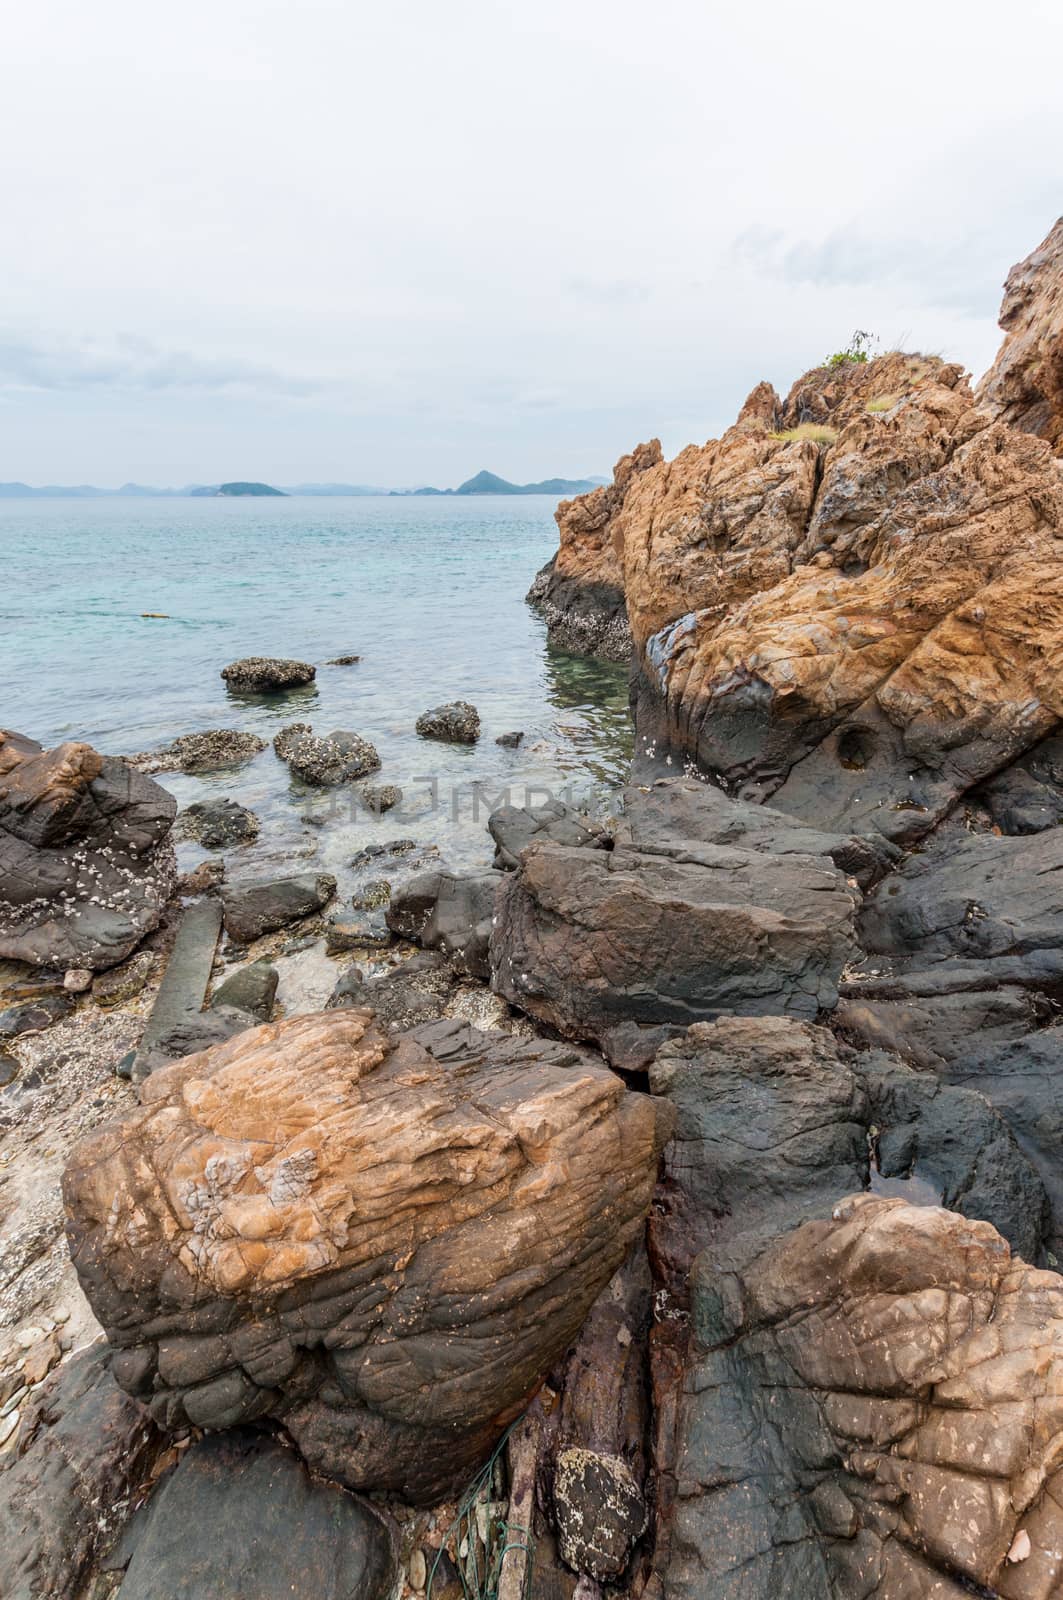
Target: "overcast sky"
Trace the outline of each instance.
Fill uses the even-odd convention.
[[[669,452],[722,431],[759,378],[783,387],[859,328],[984,369],[995,351],[1001,279],[1063,212],[1063,6],[1026,0],[895,0],[879,8],[840,0],[719,6],[703,0],[250,0],[39,0],[6,8],[0,60],[0,480],[181,483],[232,478],[450,484],[485,466],[514,479],[607,472],[619,453],[656,432]]]

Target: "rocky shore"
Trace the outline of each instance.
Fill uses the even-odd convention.
[[[559,506],[560,549],[531,595],[565,648],[630,659],[639,748],[622,806],[608,824],[554,802],[493,812],[475,874],[400,836],[355,858],[355,894],[338,906],[335,877],[292,864],[270,878],[228,871],[259,819],[231,802],[188,808],[178,829],[220,855],[178,881],[171,843],[176,804],[143,770],[74,742],[46,752],[22,735],[0,735],[0,1590],[10,1600],[422,1600],[820,1600],[1046,1600],[1063,1592],[1063,1024],[1063,222],[1007,280],[1001,355],[976,390],[957,366],[899,352],[807,372],[784,399],[761,383],[724,437],[664,462],[656,440],[621,459],[612,483]],[[364,736],[289,725],[276,753],[320,786],[355,784],[380,765]],[[306,684],[307,664],[253,657],[226,670],[233,690]],[[479,713],[463,701],[425,712],[421,737],[475,744]],[[158,772],[243,757],[207,735],[162,753]]]

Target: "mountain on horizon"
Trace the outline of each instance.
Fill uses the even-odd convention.
[[[360,496],[549,495],[559,497],[581,494],[609,482],[604,476],[570,479],[557,477],[526,484],[515,484],[485,469],[466,480],[455,489],[441,489],[429,486],[391,489],[368,485],[308,482],[274,488],[269,484],[237,481],[220,484],[189,484],[179,488],[162,488],[128,482],[115,490],[90,485],[56,485],[32,486],[20,481],[0,482],[0,499],[134,497],[155,498],[255,496]]]

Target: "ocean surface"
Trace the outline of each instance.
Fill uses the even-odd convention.
[[[566,655],[547,646],[545,626],[523,602],[529,583],[557,545],[552,498],[215,499],[0,502],[0,681],[4,690],[0,722],[45,743],[81,738],[112,755],[155,749],[179,734],[210,728],[245,728],[268,740],[287,722],[310,722],[317,734],[350,729],[372,740],[383,762],[370,781],[401,786],[404,806],[378,819],[366,816],[345,791],[309,791],[294,783],[271,747],[243,766],[203,776],[159,775],[182,804],[223,793],[253,808],[263,823],[256,844],[226,853],[231,875],[317,867],[347,879],[351,856],[364,845],[403,836],[439,846],[445,861],[465,868],[491,859],[486,813],[506,793],[518,805],[547,791],[605,798],[622,782],[631,748],[625,669]],[[296,657],[318,666],[315,684],[277,697],[234,697],[218,675],[228,661],[255,654]],[[461,697],[479,707],[483,731],[476,747],[452,746],[420,739],[413,727],[423,709]],[[495,744],[498,733],[524,729],[524,743],[514,751]],[[199,846],[184,845],[178,854],[186,867],[204,857]],[[327,666],[328,658],[355,653],[362,659],[350,667]]]

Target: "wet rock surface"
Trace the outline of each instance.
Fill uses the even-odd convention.
[[[379,768],[381,764],[376,748],[368,740],[353,732],[340,730],[323,736],[304,734],[286,746],[286,759],[293,776],[310,785],[322,787],[331,787],[352,782]]]
[[[234,662],[222,669],[221,676],[230,690],[249,692],[276,692],[309,684],[315,678],[316,670],[313,665],[288,658],[248,657]]]
[[[73,1258],[86,1291],[116,1350],[114,1373],[167,1426],[229,1426],[269,1414],[280,1416],[307,1461],[349,1485],[393,1486],[415,1501],[461,1482],[575,1335],[585,1314],[643,1226],[667,1124],[666,1107],[630,1091],[590,1056],[563,1045],[480,1033],[461,1024],[438,1023],[390,1042],[363,1010],[337,1010],[261,1028],[147,1079],[139,1111],[83,1144],[67,1167],[64,1189]]]
[[[416,731],[421,737],[445,742],[471,744],[478,740],[480,732],[480,718],[477,709],[471,703],[459,700],[426,710],[417,720],[415,725]]]
[[[252,759],[266,748],[266,742],[254,733],[228,729],[208,730],[180,736],[158,751],[140,753],[129,758],[129,764],[137,770],[148,774],[172,772],[195,774],[214,771],[240,765]]]
[[[0,957],[63,968],[79,967],[100,970],[123,960],[157,924],[177,878],[170,834],[177,804],[163,789],[116,758],[103,757],[86,744],[68,743],[47,751],[23,736],[3,732],[0,736]]]
[[[486,979],[491,973],[488,950],[500,880],[497,873],[459,874],[438,867],[410,877],[392,893],[386,911],[387,926],[397,935],[414,941],[427,950],[436,950],[457,960],[472,975]]]
[[[253,811],[228,797],[193,803],[180,813],[177,823],[179,833],[185,838],[198,842],[208,849],[223,849],[248,843],[257,838],[260,828],[259,820]]]

